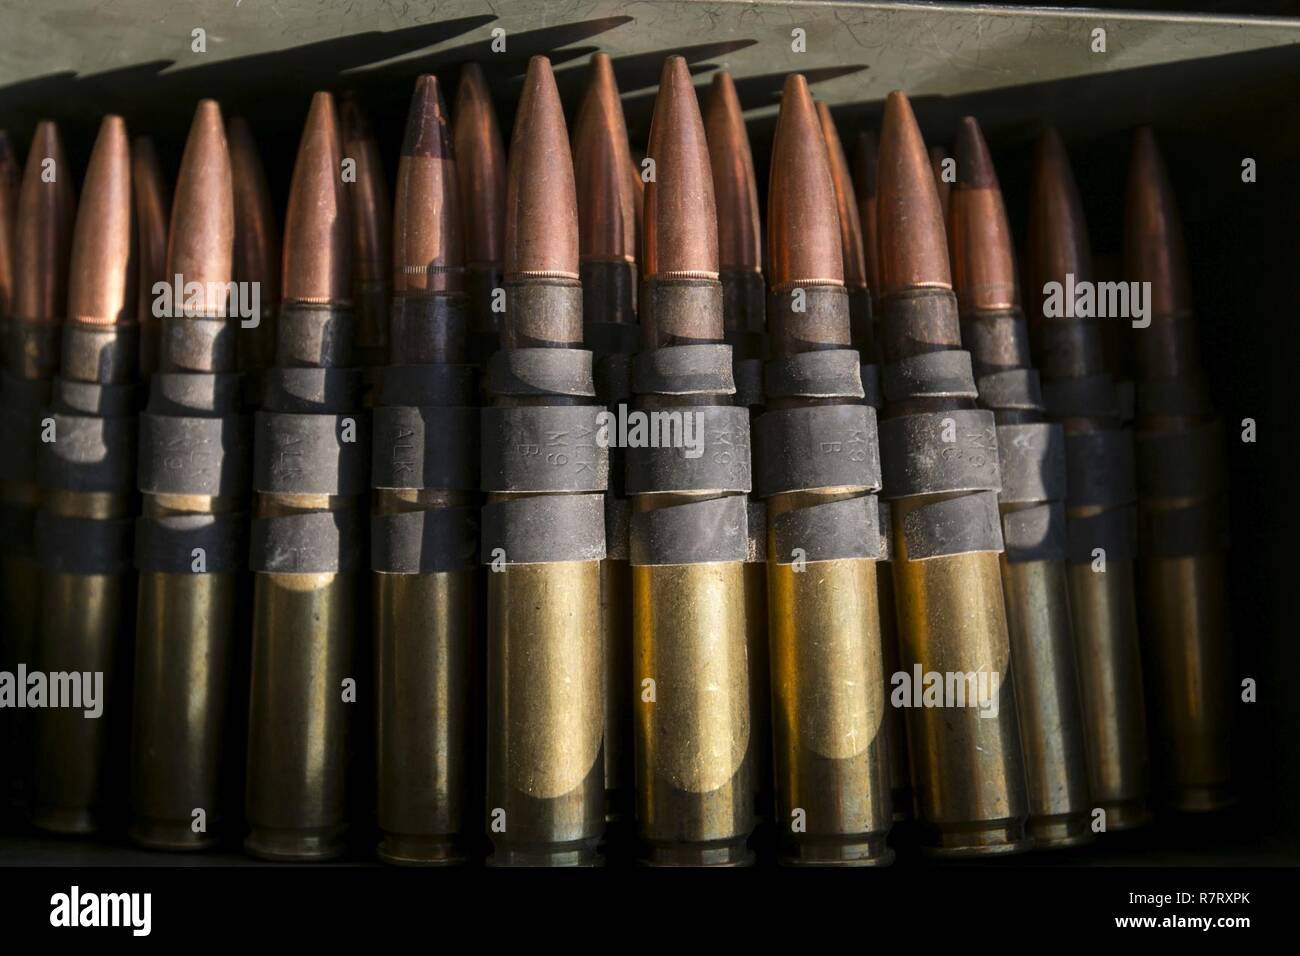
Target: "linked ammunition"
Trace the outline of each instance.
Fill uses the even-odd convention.
[[[1138,568],[1143,651],[1157,740],[1168,743],[1156,751],[1156,782],[1162,797],[1176,810],[1213,811],[1232,803],[1230,738],[1233,690],[1226,590],[1226,476],[1223,424],[1212,408],[1199,354],[1186,257],[1175,197],[1151,129],[1140,129],[1135,136],[1129,174],[1125,229],[1125,280],[1150,283],[1150,327],[1134,329],[1138,377],[1137,396]]]
[[[717,210],[720,279],[723,289],[723,341],[732,348],[732,370],[736,390],[732,402],[749,409],[751,426],[764,407],[763,362],[767,355],[765,284],[762,275],[762,240],[756,175],[741,106],[730,74],[722,71],[714,76],[704,116]],[[743,570],[750,696],[751,776],[755,793],[755,819],[760,823],[772,821],[773,791],[767,585],[767,512],[765,502],[752,497],[747,504],[748,547]]]
[[[635,302],[637,213],[630,150],[616,81],[609,56],[599,53],[592,56],[588,86],[575,123],[573,153],[579,220],[580,273],[583,287],[584,340],[592,351],[597,400],[616,418],[631,400],[631,360],[637,346]],[[621,823],[632,818],[633,769],[632,764],[631,572],[628,562],[628,502],[624,490],[622,449],[609,448],[609,484],[605,507],[606,557],[600,564],[601,608],[605,674],[604,758],[607,823]]]
[[[754,823],[744,565],[748,551],[746,496],[750,489],[749,413],[730,402],[735,389],[730,345],[724,344],[723,300],[714,191],[704,128],[685,58],[673,55],[664,62],[648,147],[657,174],[645,190],[643,283],[641,291],[642,349],[632,371],[638,411],[657,431],[658,441],[627,449],[627,492],[634,498],[629,537],[633,582],[633,663],[638,827],[646,860],[653,865],[740,865],[753,860],[746,844]]]
[[[996,499],[1001,483],[993,412],[974,407],[977,394],[969,353],[962,350],[956,298],[952,291],[943,215],[923,139],[905,95],[894,91],[886,101],[880,145],[878,211],[881,315],[878,321],[886,413],[879,427],[885,498],[890,499],[895,597],[904,674],[914,681],[941,681],[947,694],[936,708],[914,686],[907,718],[917,814],[925,847],[932,854],[953,857],[1006,853],[1025,849],[1026,796],[999,559],[1004,546]]]
[[[1103,810],[1105,830],[1124,830],[1146,822],[1147,757],[1134,585],[1134,458],[1132,434],[1120,428],[1115,386],[1104,365],[1100,319],[1076,315],[1074,309],[1048,309],[1053,282],[1059,303],[1062,286],[1092,281],[1091,257],[1081,203],[1060,137],[1050,129],[1037,141],[1028,236],[1031,337],[1049,419],[1063,424],[1066,438],[1066,543],[1071,607],[1092,805]]]
[[[472,817],[468,806],[471,658],[478,625],[477,564],[478,411],[474,408],[462,222],[449,117],[436,78],[425,75],[417,80],[399,159],[393,238],[393,298],[388,361],[375,409],[372,472],[374,507],[371,535],[378,708],[378,819],[383,835],[378,854],[389,863],[429,865],[457,863],[466,859],[465,830]]]
[[[373,403],[382,368],[388,360],[388,326],[391,291],[391,202],[384,176],[379,147],[358,96],[350,91],[342,96],[340,107],[344,162],[353,161],[352,175],[344,178],[350,202],[352,229],[353,310],[355,326],[354,361],[364,369],[364,402],[368,406]]]
[[[166,274],[188,291],[182,301],[163,296],[157,373],[153,374],[148,409],[141,415],[138,484],[144,506],[137,527],[136,566],[139,571],[131,773],[132,839],[148,847],[175,850],[201,849],[217,842],[224,813],[220,789],[234,645],[243,632],[238,593],[247,556],[248,421],[240,415],[236,320],[230,319],[231,287],[234,237],[234,205],[231,165],[221,113],[215,100],[199,103],[181,162],[167,246]]]
[[[50,412],[41,424],[40,482],[43,490],[35,528],[40,600],[35,655],[37,670],[91,675],[102,712],[92,715],[77,707],[43,708],[34,719],[36,755],[31,819],[38,827],[62,833],[89,833],[99,828],[114,809],[107,782],[117,774],[109,752],[126,709],[115,703],[119,680],[126,687],[130,678],[117,666],[124,649],[120,633],[129,632],[133,615],[132,535],[135,497],[138,355],[130,144],[123,118],[109,115],[102,121],[89,163],[73,235],[60,377],[53,382]]]
[[[1119,426],[1118,399],[1102,353],[1101,320],[1066,310],[1048,310],[1050,290],[1092,281],[1092,258],[1082,204],[1060,136],[1050,129],[1037,142],[1028,234],[1030,287],[1034,292],[1030,314],[1032,338],[1049,419],[1062,423],[1066,434],[1066,547],[1070,580],[1070,613],[1074,620],[1075,659],[1078,664],[1092,804],[1105,811],[1105,830],[1127,830],[1147,821],[1147,746],[1134,585],[1135,529],[1134,502],[1136,497],[1132,433]]]
[[[245,402],[249,408],[261,405],[262,385],[266,372],[275,362],[275,329],[281,289],[281,246],[274,209],[261,160],[247,122],[238,116],[228,121],[227,134],[234,189],[235,226],[234,277],[236,281],[258,289],[258,314],[242,321],[238,342],[239,369],[243,374]]]
[[[172,278],[165,273],[170,212],[163,175],[152,138],[137,135],[132,144],[132,180],[135,203],[138,272],[136,313],[140,331],[139,359],[141,381],[146,384],[158,366],[160,325],[159,317],[154,315],[155,285],[160,281],[170,283]]]
[[[892,818],[886,749],[885,691],[874,563],[881,553],[878,537],[880,470],[873,409],[863,403],[859,355],[851,346],[850,292],[846,289],[840,214],[851,199],[837,194],[830,155],[842,158],[838,137],[828,137],[801,74],[786,78],[776,127],[768,202],[769,291],[775,356],[766,368],[767,411],[755,422],[756,493],[768,504],[768,566],[774,759],[777,785],[777,818],[786,861],[802,864],[871,865],[891,862],[893,853],[884,845]]]
[[[282,306],[276,328],[276,366],[267,375],[263,410],[256,415],[253,486],[256,496],[250,548],[254,593],[246,811],[251,830],[244,846],[254,855],[276,860],[317,860],[335,856],[343,849],[351,709],[359,705],[354,647],[363,533],[359,498],[369,488],[367,422],[360,412],[361,372],[352,366],[353,319],[351,309],[350,212],[341,177],[342,143],[333,98],[322,91],[313,98],[295,165],[285,224]]]
[[[954,284],[961,319],[962,339],[972,358],[981,407],[994,412],[1002,483],[998,499],[1005,545],[1001,565],[1028,798],[1028,833],[1039,849],[1070,846],[1091,841],[1087,768],[1068,594],[1065,498],[1065,437],[1061,425],[1046,422],[1038,372],[1031,366],[1028,330],[1021,308],[1012,240],[996,173],[977,122],[968,116],[961,121],[955,145],[956,178],[951,195],[948,221]]]
[[[473,319],[473,354],[477,362],[484,363],[501,347],[502,313],[495,291],[502,288],[502,268],[507,186],[506,152],[484,73],[478,63],[468,63],[462,69],[457,94],[453,129],[465,233],[467,280]]]
[[[505,321],[501,331],[502,348],[488,366],[488,385],[495,402],[481,414],[481,487],[489,497],[482,511],[482,560],[488,564],[488,688],[487,831],[495,850],[489,862],[495,865],[592,865],[600,860],[596,849],[604,828],[605,776],[602,748],[604,718],[600,562],[606,555],[604,508],[608,460],[597,434],[602,410],[595,402],[591,352],[583,349],[583,290],[579,278],[579,228],[573,169],[561,104],[548,59],[534,56],[528,66],[512,138],[505,209],[504,252]]]

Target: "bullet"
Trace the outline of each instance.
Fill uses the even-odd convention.
[[[281,244],[276,217],[260,155],[247,122],[242,117],[233,117],[228,121],[227,136],[233,180],[235,217],[234,278],[238,282],[257,286],[259,313],[242,321],[238,339],[239,369],[242,373],[247,407],[261,405],[262,381],[265,371],[275,363],[275,319],[279,309]]]
[[[21,171],[12,142],[7,131],[0,129],[0,361],[8,345],[8,320],[13,307],[14,275],[14,233]]]
[[[49,120],[37,124],[12,213],[12,281],[7,320],[1,329],[7,340],[0,382],[0,444],[7,452],[0,459],[0,515],[3,519],[0,555],[0,597],[4,614],[3,649],[0,659],[12,673],[20,662],[34,666],[39,579],[35,548],[34,522],[40,498],[37,463],[42,422],[49,404],[51,380],[58,368],[60,332],[66,308],[66,282],[75,204],[71,172],[64,157],[57,126]],[[7,795],[20,808],[29,805],[33,749],[31,720],[25,710],[12,713],[4,731],[14,747]],[[47,169],[53,171],[53,179],[41,176]]]
[[[452,864],[465,860],[469,777],[471,664],[478,627],[477,566],[478,411],[473,406],[474,376],[470,367],[470,322],[464,263],[464,237],[449,117],[437,80],[428,74],[417,79],[399,159],[392,244],[394,293],[388,362],[375,408],[372,477],[374,500],[371,541],[378,698],[378,818],[383,837],[377,852],[385,862],[418,865]]]
[[[883,407],[873,314],[874,291],[868,285],[869,268],[861,202],[858,197],[852,173],[829,108],[821,102],[816,106],[835,194],[840,232],[844,281],[849,298],[850,344],[858,353],[863,403],[873,408],[877,419]],[[874,567],[881,650],[882,686],[887,688],[899,664],[896,614],[894,610],[892,566],[890,562],[888,504],[873,496],[878,515],[875,534],[881,548]],[[905,722],[892,706],[884,707],[885,746],[893,821],[909,819],[912,801]],[[871,188],[871,232],[873,247],[875,232],[875,148],[873,136],[867,146],[859,136],[861,165],[870,167],[859,180]]]
[[[1161,797],[1176,809],[1195,812],[1217,810],[1231,803],[1231,736],[1233,684],[1226,589],[1226,475],[1223,424],[1211,406],[1197,341],[1187,262],[1175,197],[1152,130],[1143,127],[1134,136],[1125,209],[1124,279],[1150,284],[1150,327],[1133,330],[1137,361],[1138,591],[1144,660],[1157,739],[1166,744],[1155,752],[1156,781]]]
[[[962,350],[956,298],[952,290],[943,214],[923,139],[906,96],[894,91],[886,101],[880,144],[878,196],[881,310],[878,322],[886,412],[879,429],[885,498],[890,501],[894,584],[903,670],[928,682],[935,673],[949,686],[960,682],[972,691],[927,707],[918,689],[895,683],[894,702],[906,704],[916,809],[924,849],[937,856],[960,857],[1016,852],[1028,847],[1024,829],[1027,805],[999,559],[1003,546],[996,496],[1001,487],[993,413],[975,407],[976,390],[969,353]]]
[[[962,326],[962,339],[972,358],[981,405],[995,415],[1002,482],[999,503],[1005,547],[1001,563],[1029,808],[1027,830],[1037,848],[1069,847],[1092,840],[1086,758],[1068,594],[1065,503],[1065,437],[1061,425],[1045,421],[1041,385],[1030,358],[1028,329],[1021,308],[1012,241],[998,179],[977,121],[967,116],[961,120],[955,144],[956,180],[952,188],[948,221],[954,284]]]
[[[345,163],[350,159],[355,163],[354,178],[345,177],[344,181],[351,205],[353,290],[353,309],[356,329],[355,360],[365,371],[366,404],[371,405],[381,369],[388,359],[388,324],[391,293],[391,201],[384,177],[382,157],[358,96],[350,91],[341,97],[341,120]]]
[[[766,290],[762,272],[762,239],[756,176],[742,109],[730,73],[715,73],[704,115],[717,212],[720,278],[723,288],[724,341],[732,347],[732,368],[736,391],[732,401],[749,409],[751,424],[764,407],[763,362],[767,354],[766,317]],[[750,689],[751,776],[755,790],[755,818],[759,823],[771,821],[773,812],[773,786],[767,590],[767,515],[765,502],[753,498],[747,503],[749,544],[743,571]]]
[[[333,97],[321,91],[312,98],[292,179],[285,225],[281,307],[276,328],[276,366],[267,376],[264,409],[256,414],[253,484],[256,493],[250,552],[254,589],[246,806],[250,832],[244,846],[253,855],[275,860],[321,860],[343,852],[351,708],[362,705],[354,650],[363,536],[359,497],[368,489],[370,452],[365,417],[360,414],[361,372],[352,366],[351,233],[349,202],[341,178],[342,142]]]
[[[494,291],[501,288],[507,184],[506,154],[500,129],[482,68],[476,63],[467,63],[462,67],[456,100],[453,132],[456,153],[460,158],[458,165],[460,200],[465,229],[467,279],[474,324],[475,356],[477,361],[484,362],[501,347],[502,315]]]
[[[505,209],[503,276],[507,308],[501,332],[502,349],[488,365],[488,385],[495,401],[481,415],[481,485],[488,498],[482,512],[481,558],[493,569],[488,575],[487,660],[488,680],[487,831],[493,847],[491,865],[595,865],[604,828],[605,776],[602,747],[604,717],[600,563],[606,554],[604,508],[608,463],[605,445],[596,439],[602,409],[596,405],[591,352],[583,348],[583,289],[579,279],[579,223],[573,169],[562,109],[549,60],[535,56],[529,63],[513,131]]]
[[[166,271],[168,228],[170,215],[165,183],[153,140],[146,136],[137,136],[132,143],[132,176],[135,204],[139,269],[137,319],[140,329],[140,379],[146,383],[158,366],[159,338],[159,323],[153,312],[155,283],[169,281]]]
[[[874,410],[863,403],[858,354],[852,347],[850,293],[846,286],[841,215],[854,201],[836,190],[831,153],[840,152],[837,135],[831,142],[801,74],[786,78],[774,139],[768,198],[769,289],[775,355],[765,375],[768,410],[755,423],[756,494],[768,505],[768,569],[774,765],[783,859],[794,864],[879,865],[893,860],[885,842],[892,820],[888,771],[885,687],[874,563],[880,553],[878,529],[880,473]],[[858,272],[860,294],[865,298],[865,282]]]
[[[137,527],[136,565],[139,570],[131,773],[132,839],[143,846],[167,850],[196,850],[216,844],[225,813],[221,785],[234,645],[243,632],[238,593],[247,551],[249,441],[246,420],[241,418],[235,323],[229,316],[235,226],[231,163],[220,108],[214,100],[202,100],[197,107],[180,166],[167,243],[165,274],[194,292],[179,301],[160,301],[158,369],[152,378],[149,405],[141,417],[138,485],[144,506]]]
[[[1092,281],[1091,256],[1082,206],[1061,138],[1050,129],[1037,142],[1030,197],[1028,295],[1031,342],[1041,376],[1048,419],[1062,424],[1066,435],[1068,576],[1092,805],[1103,810],[1107,831],[1136,827],[1147,821],[1148,763],[1134,584],[1135,531],[1134,502],[1136,498],[1132,434],[1120,427],[1116,388],[1105,368],[1100,320],[1058,310],[1046,315],[1052,289]]]
[[[127,683],[118,661],[124,656],[120,635],[131,626],[135,580],[131,568],[137,421],[138,337],[130,144],[124,120],[108,115],[102,123],[90,158],[72,240],[60,377],[54,381],[47,423],[52,440],[41,444],[39,467],[42,495],[35,528],[40,600],[35,655],[39,671],[89,673],[101,684],[101,714],[89,718],[81,708],[46,708],[34,718],[36,756],[31,820],[38,827],[60,833],[90,833],[100,828],[114,809],[109,787],[117,771],[110,749],[126,710],[114,701],[119,682]]]
[[[579,221],[580,272],[584,296],[584,338],[593,353],[597,400],[615,415],[630,402],[632,356],[638,344],[635,306],[638,204],[632,160],[615,77],[609,55],[598,53],[592,56],[587,89],[580,107],[573,135],[573,158]],[[620,824],[632,818],[633,770],[632,764],[631,573],[628,561],[628,506],[622,474],[624,458],[620,448],[609,451],[610,478],[606,501],[606,557],[600,566],[605,675],[604,755],[607,823]]]
[[[753,861],[746,844],[754,823],[744,566],[749,550],[746,496],[750,489],[749,412],[731,403],[735,389],[730,345],[726,345],[715,199],[705,131],[685,59],[673,55],[664,62],[648,147],[657,175],[646,187],[643,232],[642,349],[633,373],[638,412],[681,423],[680,438],[627,449],[627,490],[634,499],[629,537],[633,580],[633,647],[637,814],[645,861],[653,865],[742,865]],[[684,447],[687,426],[695,430],[695,450]]]

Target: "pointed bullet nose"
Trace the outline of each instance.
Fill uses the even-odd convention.
[[[233,187],[235,226],[233,254],[233,270],[236,281],[258,283],[262,307],[273,307],[279,300],[281,290],[280,275],[281,253],[277,221],[260,155],[247,122],[242,117],[232,117],[227,129]]]
[[[1151,308],[1155,315],[1171,315],[1190,311],[1192,306],[1189,276],[1181,223],[1176,200],[1167,170],[1152,130],[1145,127],[1135,131],[1128,177],[1125,212],[1124,260],[1127,281],[1151,282]]]
[[[761,268],[761,237],[757,184],[749,139],[734,82],[727,72],[714,75],[704,118],[716,202],[720,269],[758,272]]]
[[[168,275],[181,275],[184,283],[196,282],[203,284],[202,316],[214,318],[226,315],[227,291],[225,286],[232,278],[234,239],[234,198],[231,162],[222,114],[215,100],[203,100],[197,107],[178,172],[168,244]]]
[[[456,165],[447,113],[437,80],[431,74],[418,77],[407,120],[399,163],[394,210],[393,248],[395,293],[424,293],[464,290],[464,246]]]
[[[465,229],[465,256],[468,266],[487,270],[500,268],[503,258],[506,185],[506,163],[503,139],[481,67],[474,62],[463,66],[457,92],[454,128],[454,140],[462,210]]]
[[[579,261],[577,207],[572,159],[563,111],[549,60],[537,55],[529,62],[511,140],[507,184],[504,267],[506,280],[529,276],[577,279]]]
[[[867,281],[863,234],[858,203],[847,158],[829,107],[823,103],[817,103],[817,109],[835,194],[838,215],[845,285],[852,289],[866,289]]]
[[[951,194],[949,230],[954,286],[962,313],[973,311],[991,311],[1014,308],[1019,302],[1013,242],[996,173],[978,123],[970,116],[961,121],[955,143],[956,182]]]
[[[599,53],[592,57],[588,86],[580,108],[574,134],[573,156],[579,209],[580,253],[583,260],[633,262],[636,258],[636,201],[632,177],[627,172],[632,163],[622,108],[612,64],[608,55]]]
[[[838,210],[822,127],[803,75],[793,74],[785,82],[774,136],[768,202],[769,285],[774,291],[802,285],[842,284],[844,275]]]
[[[910,289],[951,287],[951,275],[947,251],[944,219],[927,150],[908,98],[896,90],[886,100],[881,132],[878,164],[878,234],[881,297]]]
[[[644,218],[644,276],[678,276],[717,279],[719,271],[718,234],[712,172],[703,124],[686,60],[678,55],[665,59],[652,121],[648,154],[654,163],[655,177],[646,186]]]
[[[13,317],[28,321],[62,322],[66,314],[68,266],[75,213],[75,197],[72,185],[72,172],[65,158],[58,129],[52,121],[40,121],[36,127],[20,187],[15,224],[15,284]]]
[[[350,301],[351,221],[348,198],[343,190],[341,134],[333,97],[324,91],[314,95],[300,143],[292,179],[285,223],[283,269],[283,297],[286,302],[341,303]]]
[[[1036,291],[1048,282],[1064,282],[1067,274],[1072,274],[1076,281],[1092,279],[1091,253],[1081,199],[1062,140],[1054,129],[1048,129],[1040,137],[1036,145],[1030,197],[1030,216],[1027,247],[1029,255],[1031,283]]]
[[[120,116],[109,115],[102,121],[88,164],[73,237],[68,296],[68,318],[86,323],[108,325],[133,321],[135,308],[134,215],[131,181],[131,156],[126,124]]]

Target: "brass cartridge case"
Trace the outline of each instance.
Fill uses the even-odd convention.
[[[632,682],[632,582],[630,565],[626,559],[607,558],[600,563],[602,629],[604,652],[604,745],[606,816],[608,823],[621,822],[631,814],[629,784],[633,777],[632,740],[632,704],[634,689]]]
[[[379,849],[380,858],[393,863],[455,863],[464,859],[463,835],[467,821],[467,774],[471,644],[478,618],[475,570],[418,574],[375,574],[374,613],[377,664],[378,724],[379,824],[385,835]],[[420,733],[401,733],[399,728],[420,728]]]
[[[1076,659],[1084,720],[1091,796],[1095,806],[1104,810],[1107,831],[1123,831],[1148,822],[1146,734],[1136,612],[1134,567],[1131,560],[1119,561],[1107,558],[1105,573],[1096,572],[1090,564],[1076,562],[1068,567],[1070,602],[1074,623]]]
[[[895,594],[904,666],[917,665],[923,673],[989,672],[1001,675],[996,697],[997,715],[984,717],[984,707],[913,707],[908,710],[908,737],[919,818],[931,833],[933,855],[956,857],[1016,852],[1026,848],[1024,822],[1027,811],[1015,696],[1010,678],[1010,648],[998,556],[991,552],[971,552],[925,560],[908,560],[903,527],[912,502],[902,499],[892,502]]]
[[[752,784],[749,778],[750,716],[743,566],[739,561],[702,564],[634,566],[634,650],[635,730],[637,738],[637,812],[649,863],[656,865],[737,865],[751,860],[746,843],[752,824]]]
[[[799,832],[790,861],[805,864],[888,864],[894,857],[884,844],[892,818],[885,718],[885,682],[874,562],[857,559],[815,562],[798,571],[794,564],[769,563],[773,748],[778,756],[778,818],[782,829]],[[769,499],[770,514],[779,515],[790,495]],[[804,817],[797,828],[791,824],[798,813]],[[775,545],[769,536],[769,554]]]
[[[599,561],[569,561],[508,566],[489,575],[488,602],[488,788],[487,827],[495,846],[494,865],[592,865],[598,861],[596,849],[603,827],[604,779],[602,752],[604,712],[601,689],[605,680],[600,631],[592,624],[600,619]]]

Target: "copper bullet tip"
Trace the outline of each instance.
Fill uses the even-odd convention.
[[[1152,130],[1144,127],[1135,132],[1128,176],[1125,212],[1124,253],[1126,280],[1151,283],[1151,310],[1157,316],[1190,312],[1192,305],[1186,254],[1178,207],[1165,165]]]
[[[636,258],[636,197],[633,177],[627,174],[632,162],[621,103],[611,60],[607,54],[598,53],[592,56],[588,86],[576,119],[573,143],[573,157],[579,209],[580,256],[584,260],[633,262]]]
[[[803,285],[842,285],[844,280],[843,258],[837,200],[822,126],[803,75],[796,74],[786,77],[774,135],[768,203],[769,284],[774,290]]]
[[[881,297],[916,288],[951,288],[951,275],[947,251],[944,217],[926,147],[908,99],[901,91],[894,91],[886,99],[881,131],[878,165],[878,234]]]
[[[457,93],[454,126],[455,153],[459,158],[457,169],[465,230],[465,256],[468,266],[484,269],[500,267],[503,255],[506,187],[506,161],[503,140],[482,70],[476,62],[463,66]]]
[[[866,267],[867,284],[873,301],[878,301],[880,284],[879,271],[877,193],[878,185],[878,139],[873,131],[861,131],[858,137],[854,158],[854,183],[863,238],[863,250]]]
[[[1027,244],[1033,287],[1030,294],[1036,296],[1047,281],[1064,282],[1066,274],[1072,274],[1076,281],[1092,279],[1091,253],[1082,203],[1064,146],[1058,133],[1049,128],[1040,137],[1036,145],[1030,199],[1030,215]]]
[[[717,210],[717,225],[719,240],[719,263],[722,270],[757,272],[761,270],[761,232],[757,185],[749,139],[734,82],[727,72],[714,75],[704,118]]]
[[[863,235],[858,206],[848,162],[829,107],[823,103],[816,103],[818,116],[825,145],[836,200],[845,284],[852,289],[866,289],[867,282]]]
[[[62,322],[66,312],[69,254],[75,208],[71,169],[66,161],[57,127],[52,121],[41,121],[35,129],[20,188],[14,229],[15,235],[14,268],[16,274],[12,317],[26,321]]]
[[[505,279],[537,278],[578,279],[578,235],[577,204],[572,160],[563,111],[549,60],[537,55],[529,61],[512,136],[507,179],[504,262]]]
[[[436,78],[425,74],[417,79],[406,125],[398,169],[394,213],[393,249],[394,259],[394,290],[398,293],[428,293],[464,290],[464,249],[456,164],[447,110]]]
[[[358,97],[353,92],[345,92],[341,98],[340,110],[344,155],[356,163],[354,181],[344,183],[350,199],[353,232],[352,261],[356,280],[360,282],[386,282],[388,278],[391,235],[391,210],[379,147]]]
[[[69,272],[68,313],[71,320],[100,325],[112,325],[134,321],[135,300],[134,215],[131,181],[131,152],[125,121],[120,116],[108,115],[101,123],[88,165],[74,231]]]
[[[672,55],[665,60],[651,126],[648,154],[654,163],[655,178],[645,186],[643,276],[666,278],[672,277],[717,280],[719,273],[718,233],[712,173],[704,127],[685,58]]]
[[[960,124],[955,142],[956,180],[951,194],[949,232],[952,257],[954,286],[962,312],[1006,310],[1019,305],[1013,242],[998,180],[980,127],[973,117],[964,117]]]
[[[284,230],[283,297],[284,301],[314,303],[350,303],[351,228],[348,198],[344,192],[341,174],[342,147],[340,129],[333,98],[328,92],[319,92],[314,95],[301,139],[291,183]]]
[[[208,99],[199,103],[189,133],[178,174],[168,242],[167,276],[181,275],[183,283],[198,282],[204,287],[201,316],[212,318],[225,317],[227,309],[227,283],[231,281],[235,227],[232,169],[222,114],[216,101]],[[193,305],[187,302],[186,315],[193,314]]]
[[[247,123],[242,117],[231,117],[227,127],[234,195],[235,234],[233,252],[233,273],[238,281],[258,283],[262,303],[269,305],[278,302],[280,293],[280,241],[275,213],[260,156]]]

